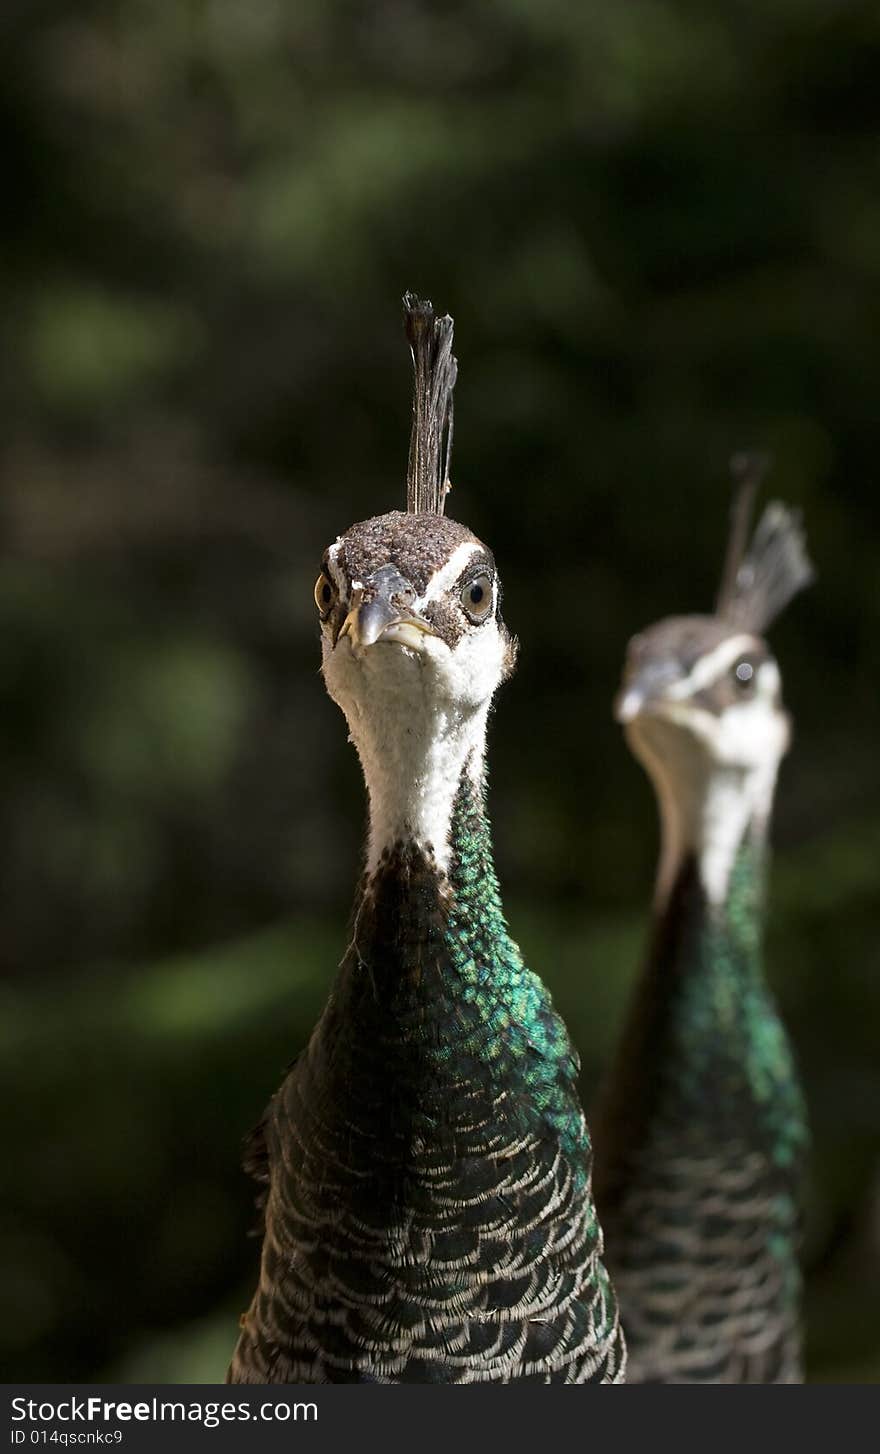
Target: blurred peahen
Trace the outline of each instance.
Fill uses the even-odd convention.
[[[228,1375],[233,1382],[617,1382],[623,1378],[624,1353],[614,1296],[601,1260],[601,1241],[591,1193],[591,1151],[576,1087],[577,1060],[548,994],[509,936],[499,897],[484,801],[484,756],[487,719],[494,692],[513,667],[516,647],[499,614],[500,588],[492,554],[467,528],[444,517],[456,365],[452,352],[452,322],[408,294],[404,318],[416,372],[406,511],[354,525],[326,551],[316,588],[327,692],[342,709],[361,761],[370,800],[365,872],[356,892],[350,942],[323,1017],[263,1117],[255,1160],[265,1185],[261,1274]]]
[[[763,467],[753,458],[734,460],[739,481],[725,571],[715,615],[666,618],[631,640],[616,712],[632,749],[653,780],[660,810],[662,843],[648,956],[595,1121],[596,1196],[629,1349],[629,1382],[800,1382],[799,1186],[807,1137],[804,1104],[786,1035],[764,980],[762,954],[767,832],[779,763],[790,741],[790,721],[782,706],[780,673],[761,633],[812,576],[798,517],[777,502],[768,506],[744,555],[751,501]]]

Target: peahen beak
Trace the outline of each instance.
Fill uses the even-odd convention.
[[[396,643],[418,651],[422,649],[425,636],[437,634],[432,625],[409,608],[415,594],[408,582],[391,567],[385,567],[366,583],[353,592],[352,605],[339,632],[337,643],[347,636],[354,650],[362,651],[378,642]]]
[[[613,710],[616,721],[625,726],[643,713],[661,709],[669,703],[670,689],[680,677],[680,671],[669,661],[656,661],[647,664],[626,676],[622,687],[614,701]]]

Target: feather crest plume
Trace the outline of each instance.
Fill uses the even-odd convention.
[[[404,325],[413,360],[414,380],[411,435],[407,476],[407,512],[443,515],[446,495],[451,487],[449,477],[453,432],[453,392],[457,375],[457,361],[452,352],[454,320],[448,315],[438,317],[431,302],[408,292],[403,299]]]
[[[746,545],[754,499],[769,464],[765,455],[738,454],[731,462],[734,491],[730,534],[716,612],[719,617],[747,631],[762,633],[782,611],[791,599],[815,579],[815,571],[807,553],[806,540],[800,512],[774,500],[765,509],[747,549]]]

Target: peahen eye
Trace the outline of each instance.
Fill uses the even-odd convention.
[[[322,572],[317,580],[314,591],[315,603],[322,617],[326,616],[336,599],[337,593],[336,588],[327,576]]]
[[[745,657],[738,661],[733,669],[733,676],[735,684],[740,694],[746,695],[753,690],[755,683],[755,671],[753,663]]]
[[[484,572],[469,581],[463,586],[460,597],[461,603],[469,619],[476,624],[485,621],[492,611],[493,601],[492,583],[490,577]]]

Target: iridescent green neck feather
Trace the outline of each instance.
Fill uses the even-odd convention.
[[[696,884],[684,873],[669,914],[678,921],[663,925],[665,964],[655,968],[675,979],[677,986],[667,1006],[669,1049],[666,1065],[670,1083],[663,1093],[679,1099],[682,1114],[709,1115],[719,1137],[741,1132],[745,1116],[756,1143],[760,1143],[776,1167],[790,1167],[804,1139],[802,1103],[789,1044],[764,977],[763,954],[765,880],[765,849],[763,843],[747,841],[739,849],[730,876],[727,900],[718,910],[707,905]]]
[[[572,1173],[579,1188],[586,1180],[590,1149],[584,1118],[572,1088],[580,1065],[561,1020],[554,1012],[550,996],[541,980],[525,967],[519,948],[509,936],[492,855],[490,832],[483,803],[470,783],[466,783],[456,799],[451,828],[453,855],[450,873],[450,906],[445,930],[453,996],[463,1004],[474,1004],[492,1037],[483,1050],[512,1085],[523,1088],[524,1104],[547,1121],[572,1159]]]
[[[684,861],[668,899],[654,924],[650,955],[595,1122],[597,1152],[596,1195],[628,1339],[631,1381],[796,1381],[799,1376],[799,1274],[797,1258],[800,1178],[807,1137],[805,1111],[788,1040],[763,976],[765,857],[761,839],[747,836],[736,855],[723,905],[708,904],[693,857]]]

